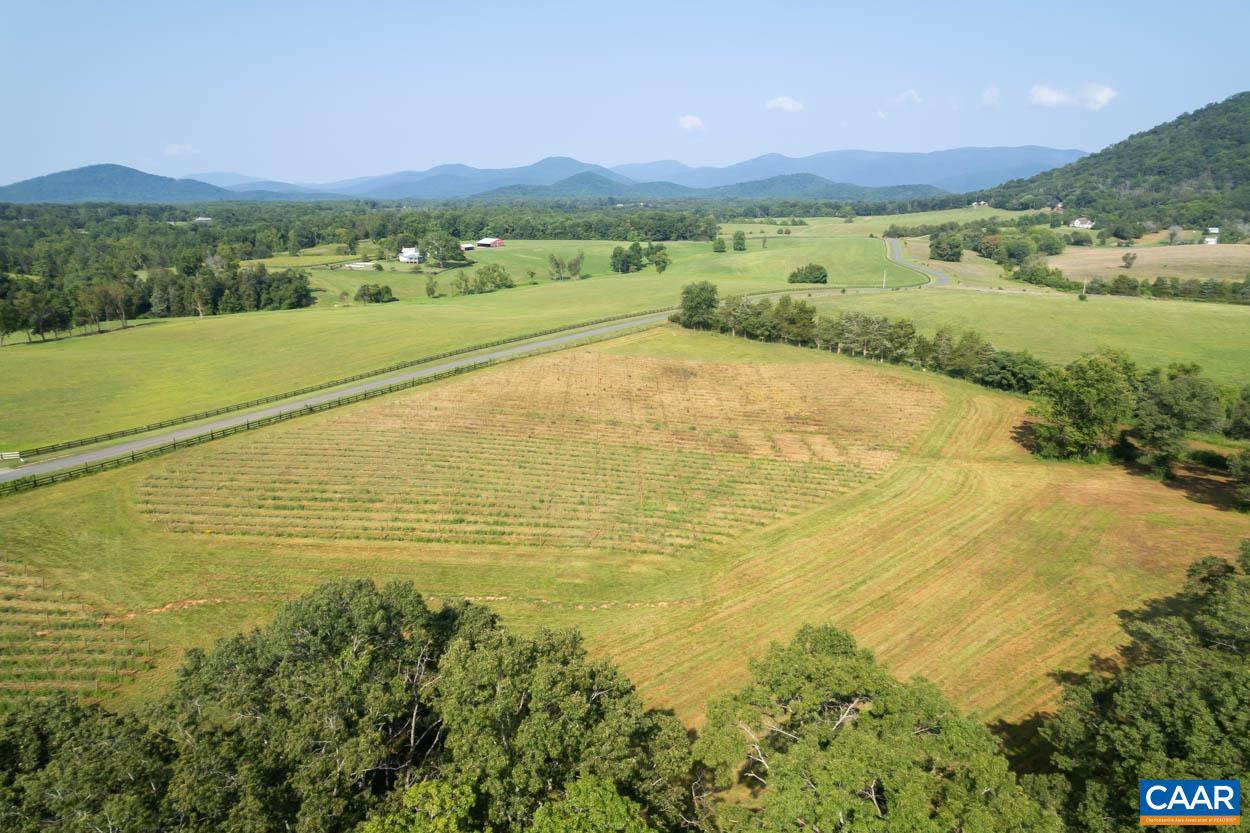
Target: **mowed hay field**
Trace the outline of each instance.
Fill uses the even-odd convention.
[[[944,378],[793,348],[662,328],[588,347],[516,362],[108,473],[0,501],[0,541],[21,574],[83,603],[85,614],[125,623],[128,641],[155,667],[116,689],[123,703],[167,682],[182,649],[266,620],[284,600],[338,575],[410,580],[433,598],[468,597],[490,605],[516,627],[579,626],[596,652],[614,658],[649,698],[697,724],[707,697],[746,680],[748,658],[807,621],[847,626],[898,673],[928,675],[957,700],[989,717],[1019,717],[1054,700],[1053,671],[1083,667],[1091,652],[1108,653],[1119,638],[1117,611],[1174,590],[1189,560],[1228,552],[1250,531],[1250,517],[1191,499],[1188,492],[1112,468],[1038,461],[1012,440],[1027,402]]]
[[[1100,277],[1109,282],[1122,273],[1141,280],[1152,280],[1159,276],[1204,280],[1211,278],[1240,281],[1250,276],[1250,245],[1238,244],[1113,247],[1068,247],[1062,254],[1049,258],[1050,265],[1062,270],[1069,279],[1080,280]],[[1123,269],[1122,257],[1128,253],[1136,255],[1137,259],[1131,269]]]
[[[817,296],[811,301],[824,314],[853,310],[895,318],[910,317],[920,331],[930,335],[942,326],[980,331],[999,349],[1026,350],[1049,361],[1066,362],[1104,346],[1124,351],[1145,367],[1162,366],[1175,362],[1195,362],[1218,383],[1238,386],[1250,383],[1250,306],[1094,295],[1082,303],[1073,294],[1044,291],[1017,282],[1005,291],[948,288]]]
[[[709,243],[669,243],[675,262],[662,276],[652,269],[623,276],[610,272],[607,260],[615,243],[588,241],[511,241],[503,248],[472,253],[478,263],[501,262],[523,283],[527,267],[539,272],[539,283],[482,295],[426,298],[423,274],[314,269],[311,280],[329,300],[310,309],[162,320],[118,332],[33,345],[13,344],[0,350],[0,450],[23,448],[131,427],[285,391],[452,349],[615,315],[676,306],[683,285],[693,280],[713,279],[724,293],[752,293],[791,288],[785,278],[794,267],[813,259],[828,265],[832,285],[879,285],[883,269],[891,286],[920,282],[918,273],[887,261],[882,240],[863,239],[770,241],[769,248],[714,254]],[[394,282],[401,303],[335,307],[340,292],[351,294],[364,282]],[[583,248],[590,280],[552,282],[547,279],[546,262],[549,252],[569,257]],[[456,271],[438,275],[443,293],[451,293]]]

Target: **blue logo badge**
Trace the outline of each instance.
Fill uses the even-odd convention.
[[[1157,780],[1141,779],[1139,783],[1139,825],[1208,825],[1231,826],[1240,824],[1240,781],[1233,780],[1161,779]]]

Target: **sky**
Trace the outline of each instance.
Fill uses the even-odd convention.
[[[1093,151],[1190,110],[1250,88],[1249,2],[1214,0],[1193,8],[1171,2],[1027,3],[837,2],[551,2],[236,2],[0,0],[0,184],[92,163],[114,162],[169,176],[220,170],[296,182],[326,182],[452,162],[504,168],[559,154],[606,165],[673,158],[691,164],[727,164],[772,151],[794,156],[836,149],[926,151],[953,147],[1033,144]]]

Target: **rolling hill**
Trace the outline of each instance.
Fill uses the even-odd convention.
[[[1250,219],[1250,92],[1243,92],[1132,136],[1101,151],[1060,168],[1009,182],[983,192],[980,197],[1004,208],[1041,208],[1062,200],[1070,207],[1164,222],[1179,222],[1194,225],[1216,224],[1219,220]]]

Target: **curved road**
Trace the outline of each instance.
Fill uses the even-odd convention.
[[[424,377],[484,361],[509,359],[640,326],[663,323],[670,313],[664,312],[625,319],[571,333],[556,335],[518,345],[496,349],[422,367],[418,369],[288,401],[284,403],[191,426],[148,435],[141,438],[66,455],[62,457],[27,464],[10,469],[0,469],[0,483],[35,475],[42,475],[126,455],[130,453],[242,424],[255,419],[302,409],[306,406],[384,387],[402,381]]]
[[[949,284],[949,276],[939,270],[907,260],[903,255],[900,240],[892,237],[885,238],[887,245],[888,255],[891,260],[901,265],[919,272],[935,280],[938,286],[944,286]]]

